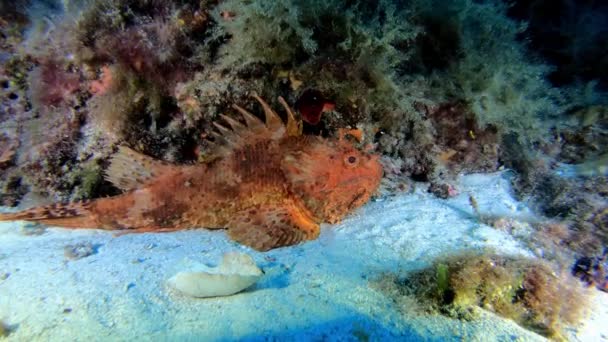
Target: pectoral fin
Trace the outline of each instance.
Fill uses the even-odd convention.
[[[126,191],[132,190],[141,187],[157,176],[171,169],[170,165],[139,153],[125,146],[121,146],[116,154],[112,157],[110,166],[105,173],[105,178],[119,188]]]
[[[280,247],[293,245],[301,242],[307,240],[315,239],[319,234],[320,229],[319,225],[306,214],[297,207],[292,205],[288,206],[274,206],[258,208],[254,208],[240,212],[228,225],[228,233],[231,238],[236,241],[260,251],[266,251]]]

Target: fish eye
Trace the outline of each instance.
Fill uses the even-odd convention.
[[[345,164],[350,167],[357,165],[358,161],[358,160],[357,156],[353,155],[350,155],[344,158],[344,160]]]

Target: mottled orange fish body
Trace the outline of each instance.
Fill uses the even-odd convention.
[[[241,107],[233,106],[243,115],[244,123],[223,115],[230,128],[217,124],[219,132],[215,136],[215,146],[203,164],[185,166],[171,165],[140,154],[123,146],[112,159],[106,174],[107,179],[125,192],[121,195],[84,202],[45,206],[11,214],[0,214],[0,220],[24,220],[71,228],[97,228],[122,230],[127,232],[170,231],[196,227],[227,228],[229,236],[236,241],[259,250],[267,250],[317,238],[319,231],[319,224],[323,222],[335,223],[342,219],[347,213],[364,204],[377,189],[382,175],[382,169],[377,156],[360,151],[345,139],[327,139],[301,135],[301,124],[282,98],[278,98],[287,112],[287,124],[257,95],[266,117],[265,123]]]

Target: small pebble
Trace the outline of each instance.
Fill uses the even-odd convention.
[[[44,234],[46,231],[46,226],[42,225],[38,223],[28,222],[26,222],[21,225],[20,229],[20,233],[23,235],[30,236],[36,236]]]
[[[1,320],[0,321],[0,338],[5,337],[7,337],[12,331],[11,327],[6,323]]]
[[[89,242],[83,242],[73,245],[68,245],[64,247],[64,253],[65,257],[71,260],[77,260],[86,257],[96,253],[95,247]]]

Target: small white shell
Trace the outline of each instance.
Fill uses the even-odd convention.
[[[168,280],[169,285],[188,296],[202,298],[207,297],[228,296],[239,292],[253,285],[263,274],[262,270],[258,268],[254,261],[249,255],[238,253],[226,253],[223,257],[222,262],[218,267],[210,268],[206,271],[202,272],[180,272]]]

